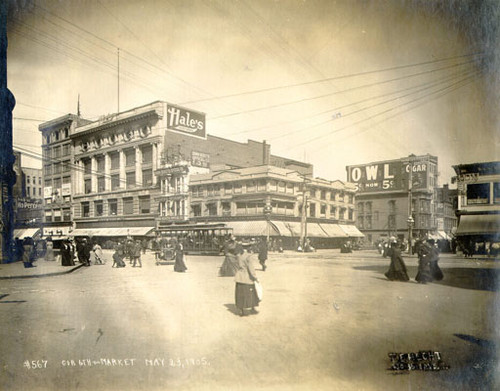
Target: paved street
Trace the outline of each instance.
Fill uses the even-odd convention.
[[[69,274],[33,279],[2,280],[0,290],[1,390],[176,390],[255,389],[284,390],[486,390],[495,388],[495,356],[499,341],[494,310],[499,308],[497,288],[499,262],[470,260],[443,254],[440,262],[445,276],[443,282],[425,285],[387,281],[383,275],[390,263],[372,250],[340,255],[337,249],[308,254],[291,253],[271,254],[267,272],[257,271],[264,288],[264,297],[257,315],[242,317],[235,315],[233,278],[216,276],[223,257],[187,257],[188,273],[174,273],[172,265],[155,266],[152,254],[143,255],[143,268],[113,269],[110,264],[81,268]],[[438,371],[389,371],[391,352],[408,353],[423,350],[437,351],[449,369]],[[416,276],[416,258],[406,258],[410,278]]]

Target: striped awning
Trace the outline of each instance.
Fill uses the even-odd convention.
[[[255,221],[232,221],[225,223],[228,227],[233,229],[233,235],[238,236],[267,236],[268,234],[271,236],[279,236],[280,233],[273,224],[268,224],[268,222],[264,220],[259,220]]]
[[[348,236],[344,230],[337,224],[332,224],[320,223],[320,224],[324,231],[326,231],[329,237],[334,238],[344,238],[348,237]]]
[[[35,239],[39,237],[41,233],[41,229],[39,228],[25,228],[23,229],[15,229],[14,232],[14,238],[17,238],[22,239],[28,237],[33,238]]]
[[[339,225],[342,230],[346,233],[348,237],[350,237],[354,238],[358,237],[360,238],[366,236],[358,230],[356,226],[352,225]]]
[[[131,227],[127,228],[97,228],[79,229],[75,229],[72,233],[73,236],[105,237],[121,237],[134,236],[151,236],[154,230],[154,227]]]

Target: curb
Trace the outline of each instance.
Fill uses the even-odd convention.
[[[59,272],[55,272],[43,274],[33,275],[29,275],[9,276],[2,276],[1,275],[0,280],[17,279],[23,279],[38,278],[55,276],[60,275],[68,274],[84,266],[85,265],[81,264],[68,270],[67,270]]]

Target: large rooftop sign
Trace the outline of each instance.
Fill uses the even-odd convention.
[[[167,106],[167,130],[173,131],[205,139],[206,137],[206,123],[205,114],[175,105],[169,104]]]
[[[393,161],[382,163],[372,163],[364,165],[352,166],[347,166],[348,181],[355,184],[358,191],[363,192],[396,191],[408,191],[411,182],[411,186],[413,190],[420,189],[425,189],[427,186],[427,176],[428,166],[427,162],[415,162],[411,163],[399,161]]]

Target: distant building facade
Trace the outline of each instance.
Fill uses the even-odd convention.
[[[277,172],[286,172],[289,177],[312,177],[313,165],[273,155],[267,142],[250,141],[241,143],[206,134],[204,114],[164,102],[158,101],[127,111],[102,117],[94,122],[70,114],[40,125],[43,138],[44,168],[44,236],[81,235],[99,237],[151,237],[164,225],[222,220],[212,211],[207,215],[202,215],[199,195],[193,195],[193,186],[204,186],[197,177],[213,172],[231,172],[231,187],[239,170],[257,166],[272,167],[272,173],[265,174],[261,179],[266,181],[266,189],[274,186],[273,175]],[[339,182],[312,180],[318,193],[312,193],[308,204],[312,219],[335,215],[339,222],[352,222],[354,217],[354,188]],[[258,202],[275,206],[276,215],[283,208],[292,211],[297,219],[296,193],[290,200],[285,186],[285,194],[275,197],[270,196],[272,189],[257,194],[265,198]],[[336,209],[323,198],[322,188],[335,189],[348,195],[346,203]],[[222,200],[228,196],[222,191],[217,213],[222,213],[226,205]],[[233,200],[231,208],[238,208],[239,201]],[[204,203],[202,208],[214,206]]]
[[[413,239],[437,232],[437,194],[435,190],[438,182],[438,158],[430,155],[415,156],[411,155],[398,159],[347,166],[347,181],[355,184],[357,190],[356,197],[357,226],[366,236],[367,241],[372,242],[392,236],[407,240],[411,229]]]
[[[453,165],[456,175],[455,179],[458,189],[458,226],[456,233],[458,239],[464,250],[473,252],[490,254],[492,249],[498,254],[500,238],[500,163],[499,161]]]

